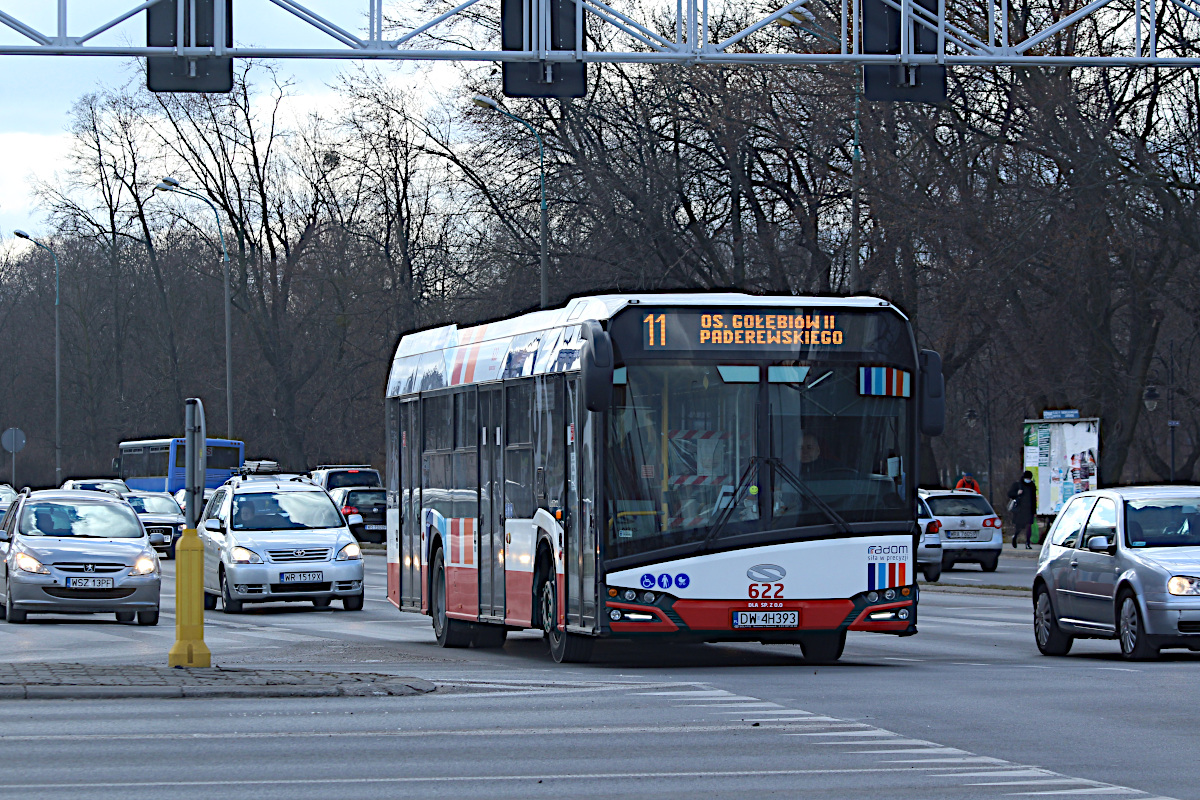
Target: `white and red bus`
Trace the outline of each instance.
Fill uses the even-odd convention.
[[[916,632],[915,501],[919,433],[938,435],[945,418],[940,357],[918,349],[908,319],[888,302],[868,297],[828,298],[706,293],[579,297],[565,306],[462,329],[452,325],[405,335],[399,343],[387,386],[388,598],[401,609],[430,615],[441,646],[501,646],[509,629],[543,629],[555,661],[586,661],[597,637],[648,637],[799,644],[810,661],[838,659],[848,630],[908,635]]]

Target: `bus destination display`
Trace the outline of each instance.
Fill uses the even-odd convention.
[[[784,348],[808,347],[839,348],[846,342],[847,323],[861,335],[862,319],[860,315],[821,312],[761,313],[679,309],[650,311],[642,314],[642,345],[647,350],[678,350]]]

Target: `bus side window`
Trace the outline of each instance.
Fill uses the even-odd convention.
[[[530,519],[535,511],[534,497],[533,440],[532,434],[534,386],[532,379],[508,385],[506,392],[506,418],[505,481],[505,518]]]

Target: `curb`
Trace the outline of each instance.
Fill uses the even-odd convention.
[[[398,678],[390,681],[345,683],[334,685],[279,684],[273,685],[249,685],[245,684],[174,686],[68,685],[0,685],[0,699],[69,699],[74,700],[107,699],[256,698],[279,698],[408,696],[431,693],[436,690],[436,684],[418,678]]]

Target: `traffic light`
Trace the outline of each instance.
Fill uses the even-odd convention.
[[[161,0],[147,8],[147,45],[153,47],[175,47],[179,30],[178,6],[183,7],[183,46],[207,47],[214,45],[215,16],[220,2],[224,5],[226,47],[232,47],[232,0]],[[228,57],[214,57],[192,58],[168,56],[164,57],[147,57],[147,86],[153,92],[180,92],[225,93],[233,89],[233,59]]]
[[[586,64],[581,61],[563,62],[503,62],[503,93],[510,97],[582,97],[586,92],[587,79]],[[575,0],[540,0],[550,6],[550,41],[552,50],[575,50],[577,32]],[[538,0],[501,0],[501,45],[503,50],[522,50],[526,25],[525,10],[539,6]]]
[[[941,65],[868,65],[863,68],[864,96],[869,100],[903,101],[933,103],[944,102],[947,97],[947,69]],[[900,54],[901,12],[881,0],[862,0],[863,40],[863,52],[869,54]],[[910,36],[913,52],[921,54],[937,54],[937,31],[913,21]],[[938,0],[909,0],[914,5],[930,11],[936,20],[938,10]]]

